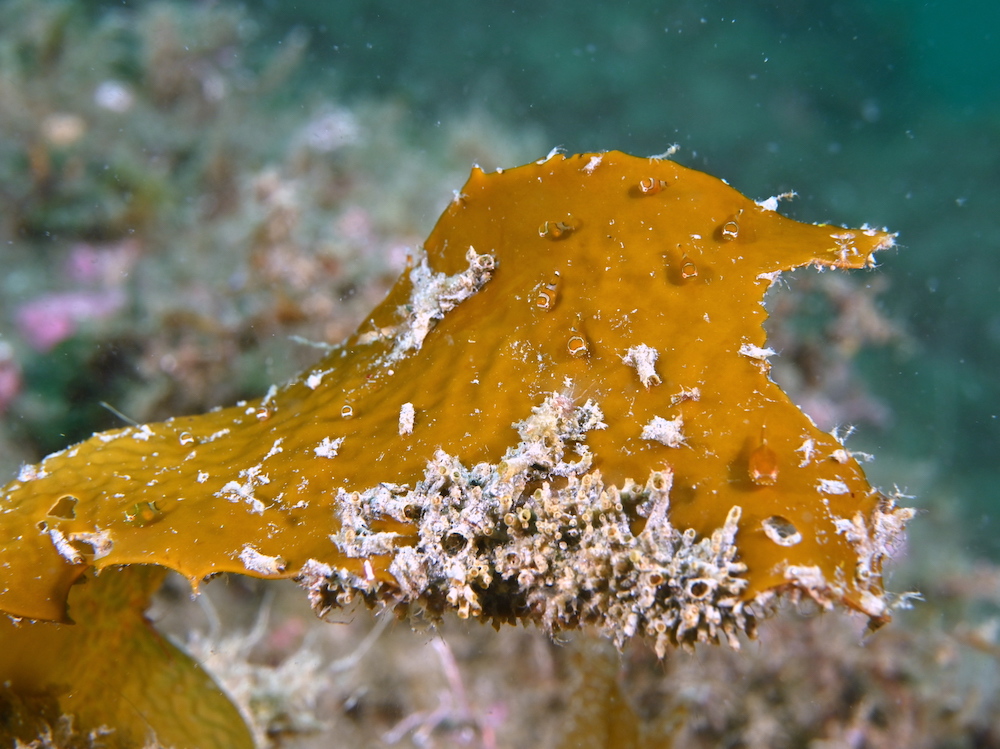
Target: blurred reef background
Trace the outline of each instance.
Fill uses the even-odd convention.
[[[925,599],[866,639],[845,614],[818,618],[790,609],[740,654],[707,648],[651,664],[648,653],[592,654],[584,643],[553,645],[533,631],[483,632],[452,622],[439,633],[415,633],[358,611],[334,627],[315,622],[299,590],[232,577],[191,603],[184,582],[171,581],[150,614],[164,631],[193,650],[235,694],[271,746],[324,746],[332,734],[355,746],[529,746],[541,735],[566,738],[579,695],[622,689],[639,718],[679,746],[1000,746],[1000,517],[997,458],[1000,431],[1000,5],[979,1],[693,2],[387,2],[130,2],[0,0],[0,484],[47,453],[122,422],[112,409],[142,423],[256,396],[319,357],[308,341],[335,342],[346,336],[383,295],[475,164],[510,167],[542,157],[552,148],[656,154],[677,143],[677,161],[721,177],[754,199],[796,191],[781,212],[803,221],[886,226],[899,233],[899,250],[881,258],[881,269],[844,278],[801,271],[770,299],[776,377],[823,429],[856,427],[848,446],[877,456],[867,469],[875,484],[909,493],[922,512],[911,526],[911,544],[888,577],[894,590],[920,589]]]

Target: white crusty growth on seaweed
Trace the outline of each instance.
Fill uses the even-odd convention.
[[[662,379],[655,373],[655,363],[659,355],[658,350],[643,343],[628,349],[625,355],[622,359],[625,364],[635,368],[642,384],[648,389],[652,385],[659,385]]]
[[[682,416],[678,415],[673,419],[669,420],[659,416],[655,416],[643,428],[641,435],[643,440],[657,441],[669,447],[676,448],[685,444],[685,437],[683,433],[684,422]]]
[[[271,556],[262,553],[249,544],[245,544],[239,554],[240,559],[246,569],[251,572],[255,572],[265,575],[277,575],[282,573],[285,567],[285,562],[278,556]]]
[[[398,424],[398,431],[401,436],[412,434],[413,430],[415,415],[415,407],[410,401],[402,405],[400,409]]]
[[[531,619],[551,632],[591,625],[623,645],[634,636],[647,636],[662,657],[670,645],[723,640],[737,647],[739,631],[752,631],[755,619],[740,597],[747,584],[735,544],[740,508],[733,507],[723,526],[707,537],[674,528],[669,521],[671,471],[653,471],[643,486],[627,480],[623,487],[605,484],[584,442],[590,430],[604,428],[602,411],[592,400],[578,406],[567,392],[550,394],[526,419],[514,424],[521,440],[498,462],[468,466],[439,449],[414,487],[385,484],[360,492],[342,492],[338,500],[340,530],[330,538],[344,555],[358,560],[388,554],[394,583],[380,583],[369,575],[309,561],[298,578],[310,591],[310,600],[321,615],[331,608],[346,605],[359,596],[369,602],[420,608],[433,619],[450,609],[460,616],[507,622]],[[390,519],[416,526],[416,540],[380,530],[381,522]],[[634,534],[632,524],[645,518],[644,529]]]
[[[410,272],[412,287],[409,303],[400,308],[405,320],[389,358],[390,362],[397,360],[410,351],[420,349],[426,336],[437,321],[443,318],[446,313],[479,291],[491,278],[495,265],[494,256],[487,254],[479,254],[471,245],[465,255],[470,267],[452,276],[441,273],[432,273],[424,254]]]

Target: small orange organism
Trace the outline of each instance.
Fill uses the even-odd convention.
[[[756,484],[762,486],[773,486],[778,479],[779,467],[777,454],[768,446],[763,427],[760,442],[751,452],[748,461],[748,472],[751,480]]]

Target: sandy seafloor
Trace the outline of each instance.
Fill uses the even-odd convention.
[[[0,483],[48,452],[119,423],[101,401],[142,422],[256,396],[314,360],[316,352],[293,339],[340,341],[381,297],[474,164],[509,167],[543,156],[552,148],[658,153],[677,143],[677,161],[715,174],[755,199],[795,190],[782,212],[804,221],[888,227],[899,234],[899,247],[842,288],[802,271],[772,302],[774,337],[797,355],[777,363],[775,375],[822,426],[855,426],[850,446],[877,456],[866,469],[876,486],[900,488],[920,510],[906,549],[887,572],[892,590],[920,589],[925,599],[867,638],[850,616],[786,609],[739,653],[705,646],[658,664],[641,648],[589,657],[619,669],[621,687],[647,725],[679,746],[940,747],[1000,746],[997,491],[1000,337],[1000,138],[999,11],[990,3],[837,2],[819,8],[792,3],[459,3],[38,3],[3,0],[0,14]],[[150,612],[162,629],[187,646],[241,699],[273,746],[558,746],[572,717],[579,640],[554,643],[530,629],[489,629],[448,620],[440,630],[414,632],[404,623],[378,624],[367,610],[347,612],[339,624],[319,624],[295,586],[232,578],[212,583],[191,603],[182,581],[171,581]]]

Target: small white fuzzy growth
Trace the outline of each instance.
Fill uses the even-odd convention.
[[[90,545],[93,549],[93,559],[96,560],[102,559],[110,554],[113,548],[113,543],[109,530],[96,530],[92,532],[75,532],[70,534],[69,540],[72,542],[82,542]]]
[[[664,152],[658,154],[652,155],[648,157],[650,161],[669,159],[677,153],[680,149],[680,145],[675,143],[670,145]]]
[[[344,440],[343,437],[331,440],[329,437],[324,437],[322,441],[313,449],[317,457],[329,458],[333,458],[337,456],[340,447]]]
[[[835,495],[846,494],[850,493],[850,489],[846,483],[840,480],[832,479],[820,479],[817,488],[818,492]]]
[[[471,245],[465,254],[469,265],[468,269],[452,276],[432,272],[425,255],[409,274],[413,288],[409,303],[401,308],[406,321],[389,357],[389,363],[398,360],[410,351],[419,350],[425,338],[435,324],[448,312],[480,290],[492,276],[495,261],[492,255],[478,253]]]
[[[282,573],[285,568],[285,562],[278,556],[269,556],[262,553],[248,544],[243,547],[240,553],[239,557],[244,566],[248,571],[266,575],[277,575]]]
[[[763,348],[750,343],[743,343],[739,350],[740,354],[752,359],[759,361],[766,361],[768,357],[773,356],[776,352],[769,347]]]
[[[826,610],[832,608],[833,602],[829,596],[829,586],[822,571],[818,566],[796,565],[787,565],[784,570],[784,576],[786,580],[794,584],[808,594],[812,599]]]
[[[24,464],[20,466],[17,479],[20,482],[25,483],[39,478],[43,478],[48,475],[40,465],[30,464]]]
[[[645,440],[657,441],[669,447],[676,448],[681,446],[686,442],[683,433],[683,419],[681,415],[671,420],[656,416],[643,428],[641,437]]]
[[[539,160],[536,160],[535,164],[543,164],[552,159],[558,155],[564,153],[565,149],[560,146],[554,146],[550,151],[545,157]]]
[[[803,453],[803,459],[798,465],[799,468],[808,466],[818,452],[816,448],[815,440],[811,438],[807,437],[801,446],[794,451]]]
[[[635,368],[644,387],[648,388],[652,385],[657,385],[661,383],[661,378],[655,373],[655,363],[660,353],[656,349],[645,344],[641,344],[628,349],[622,360],[625,364]]]
[[[413,430],[415,415],[415,409],[412,403],[408,402],[401,405],[399,416],[399,434],[403,436],[411,434]]]
[[[775,271],[759,273],[756,277],[757,280],[767,281],[769,288],[777,282],[782,272],[781,270],[775,270]]]
[[[789,191],[776,196],[773,196],[759,201],[755,201],[759,207],[767,211],[777,211],[779,203],[783,200],[789,200],[798,196],[794,191]]]
[[[138,431],[134,431],[132,434],[133,439],[140,441],[148,441],[150,437],[155,435],[147,424],[144,424],[138,427]]]

